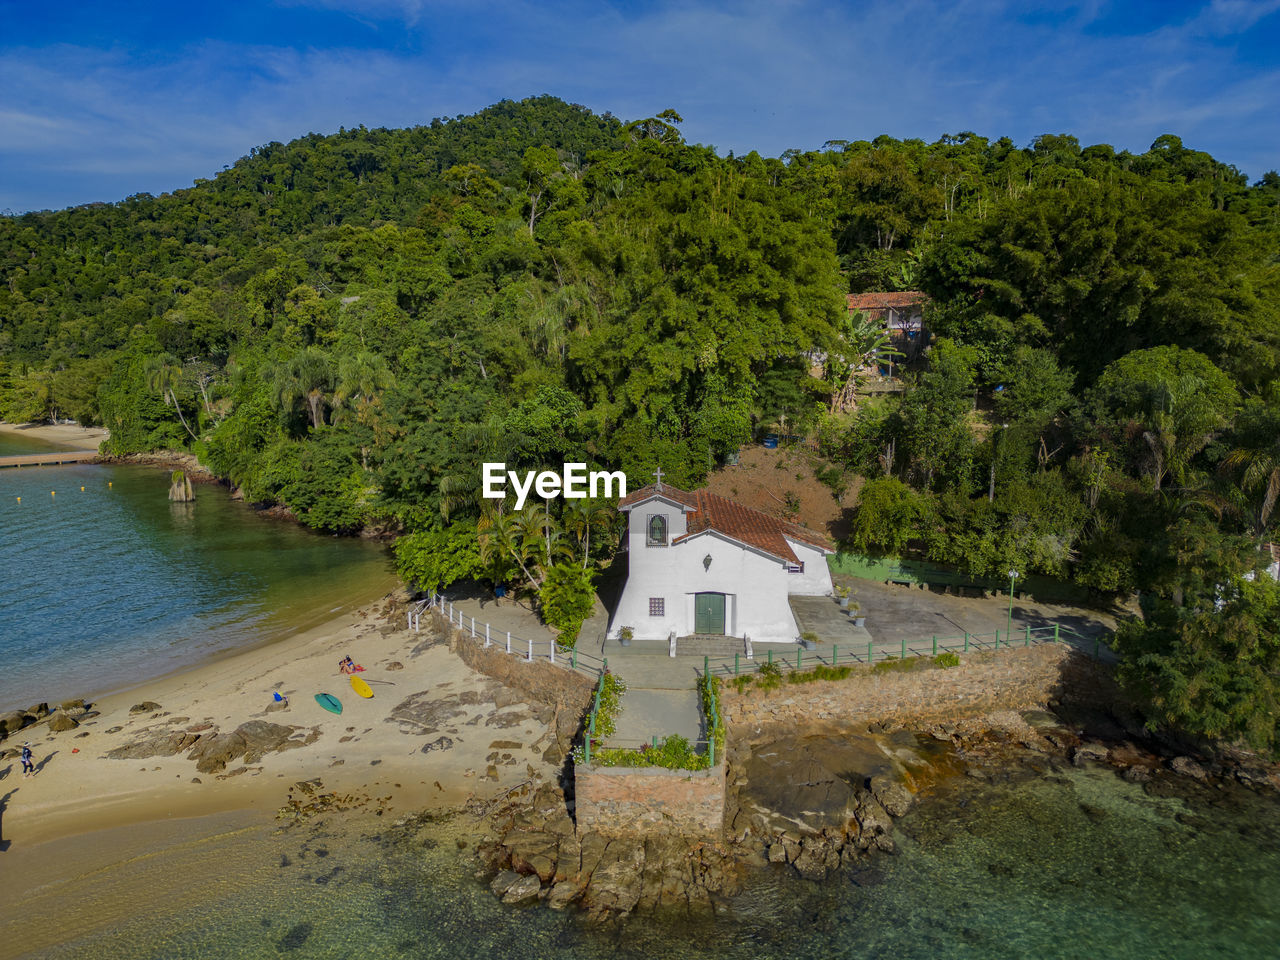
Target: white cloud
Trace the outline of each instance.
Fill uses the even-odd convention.
[[[1088,0],[1049,20],[1028,19],[1017,0],[878,0],[847,8],[813,2],[663,3],[638,10],[578,0],[556,6],[512,0],[488,3],[472,16],[461,0],[311,0],[311,4],[406,24],[401,36],[379,48],[320,49],[201,41],[151,58],[124,50],[76,47],[0,48],[0,207],[26,208],[174,189],[211,174],[258,144],[346,126],[402,126],[473,111],[497,100],[548,93],[632,120],[673,106],[686,117],[685,136],[727,150],[775,155],[790,147],[817,147],[829,139],[871,138],[881,133],[926,138],[967,129],[1024,143],[1042,132],[1071,132],[1081,139],[1139,151],[1167,131],[1256,175],[1280,165],[1280,133],[1274,124],[1280,73],[1240,67],[1232,58],[1235,39],[1280,5],[1216,1],[1188,22],[1135,35],[1102,36],[1093,26],[1107,8],[1103,0]]]

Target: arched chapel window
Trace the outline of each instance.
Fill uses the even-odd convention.
[[[652,515],[648,518],[647,545],[667,545],[667,519],[665,515],[658,514]]]

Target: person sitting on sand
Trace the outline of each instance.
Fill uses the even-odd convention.
[[[345,656],[340,662],[340,671],[344,674],[354,674],[356,667],[350,656]]]

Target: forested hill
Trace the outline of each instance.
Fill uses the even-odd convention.
[[[1251,184],[1236,170],[1165,135],[1140,156],[1049,134],[1024,147],[963,132],[937,141],[833,141],[819,151],[729,157],[683,142],[675,112],[626,123],[545,96],[407,130],[355,130],[267,145],[186,191],[0,220],[0,416],[12,421],[65,416],[109,426],[113,453],[185,446],[254,501],[283,503],[317,529],[350,531],[372,522],[406,534],[396,547],[403,575],[431,587],[471,575],[528,589],[568,643],[591,602],[590,572],[616,549],[616,511],[581,500],[512,510],[478,498],[482,460],[524,470],[583,459],[646,479],[659,464],[673,483],[690,487],[762,429],[818,438],[820,477],[835,489],[862,483],[846,546],[866,552],[930,557],[982,577],[1038,572],[1118,595],[1142,590],[1147,620],[1121,632],[1124,678],[1158,717],[1207,735],[1242,734],[1262,746],[1280,742],[1280,592],[1260,571],[1280,500],[1280,175]],[[907,392],[843,408],[887,347],[877,323],[845,309],[846,292],[924,289],[932,348],[907,371]]]

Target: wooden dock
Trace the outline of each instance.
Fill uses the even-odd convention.
[[[96,462],[101,457],[96,451],[88,450],[67,450],[65,451],[53,451],[37,454],[17,455],[0,457],[0,468],[31,466],[42,466]]]

